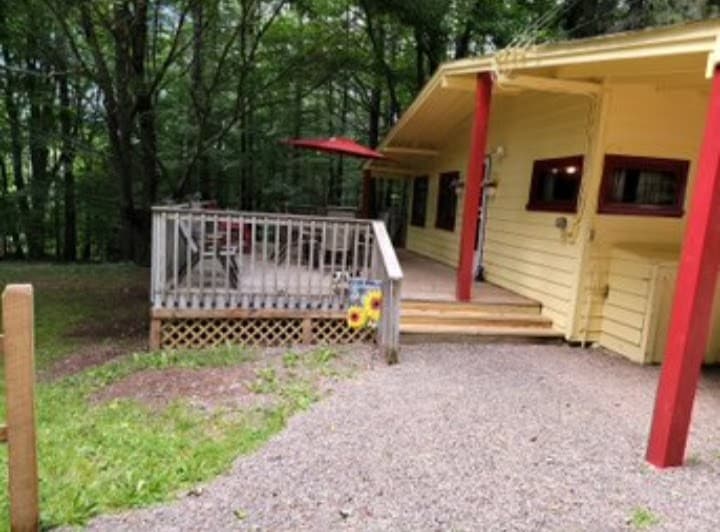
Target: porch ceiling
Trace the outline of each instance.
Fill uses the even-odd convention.
[[[406,126],[400,130],[389,146],[413,149],[428,150],[438,150],[445,145],[453,130],[461,123],[469,118],[472,113],[474,96],[472,92],[461,90],[441,89],[429,95],[421,112],[415,113]],[[428,156],[409,151],[406,153],[388,152],[388,156],[395,162],[410,167],[421,166]]]

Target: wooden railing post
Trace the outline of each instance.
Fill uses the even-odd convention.
[[[373,277],[381,275],[383,283],[383,305],[381,317],[381,321],[378,325],[378,341],[388,364],[396,364],[399,360],[399,329],[400,311],[401,283],[403,275],[398,259],[384,223],[380,221],[372,221],[374,244],[372,263]]]
[[[8,285],[2,295],[2,315],[4,335],[4,350],[6,381],[7,409],[7,436],[9,463],[9,492],[11,531],[36,531],[39,526],[38,483],[34,401],[34,325],[33,290],[31,285]]]

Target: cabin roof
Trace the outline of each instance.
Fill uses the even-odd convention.
[[[473,107],[475,78],[478,73],[491,72],[495,77],[494,97],[512,96],[527,90],[548,90],[547,86],[533,87],[533,83],[554,84],[552,90],[562,90],[562,84],[567,84],[569,92],[583,92],[584,88],[600,87],[607,82],[668,83],[709,87],[709,74],[714,64],[720,62],[720,18],[533,46],[520,49],[503,49],[491,54],[444,63],[437,70],[399,120],[381,142],[379,149],[391,157],[395,163],[371,162],[366,165],[381,174],[383,168],[396,167],[401,175],[403,167],[410,169],[424,157],[431,156],[446,144],[455,126],[469,118]],[[524,82],[518,87],[519,77]]]

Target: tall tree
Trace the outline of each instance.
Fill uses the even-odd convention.
[[[0,250],[41,259],[54,253],[63,259],[148,261],[150,207],[159,201],[184,201],[195,195],[244,209],[277,210],[357,202],[360,174],[358,165],[336,158],[292,151],[277,141],[286,137],[347,135],[376,145],[443,61],[483,54],[501,47],[698,19],[718,12],[719,0],[562,0],[106,0],[27,0],[0,4]]]

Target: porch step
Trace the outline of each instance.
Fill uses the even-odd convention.
[[[422,312],[435,314],[456,313],[463,313],[470,312],[488,314],[535,314],[539,315],[541,310],[541,305],[535,302],[519,303],[501,303],[467,302],[423,300],[404,299],[402,302],[402,308],[403,314],[411,312]]]
[[[410,309],[405,309],[403,306],[400,319],[401,330],[406,326],[447,326],[489,327],[536,328],[552,328],[552,320],[539,314],[531,313],[503,313],[468,310],[450,309],[440,312]]]
[[[482,337],[484,341],[490,339],[507,340],[559,339],[564,335],[552,328],[552,320],[542,315],[540,303],[530,302],[497,303],[414,300],[403,300],[401,309],[400,331],[405,341],[420,339],[438,341],[466,341]]]
[[[555,330],[550,327],[527,327],[480,325],[474,326],[450,324],[436,324],[432,325],[428,324],[401,324],[400,330],[402,334],[453,334],[474,336],[478,335],[493,336],[547,337],[551,338],[558,337],[563,337],[562,333]]]

